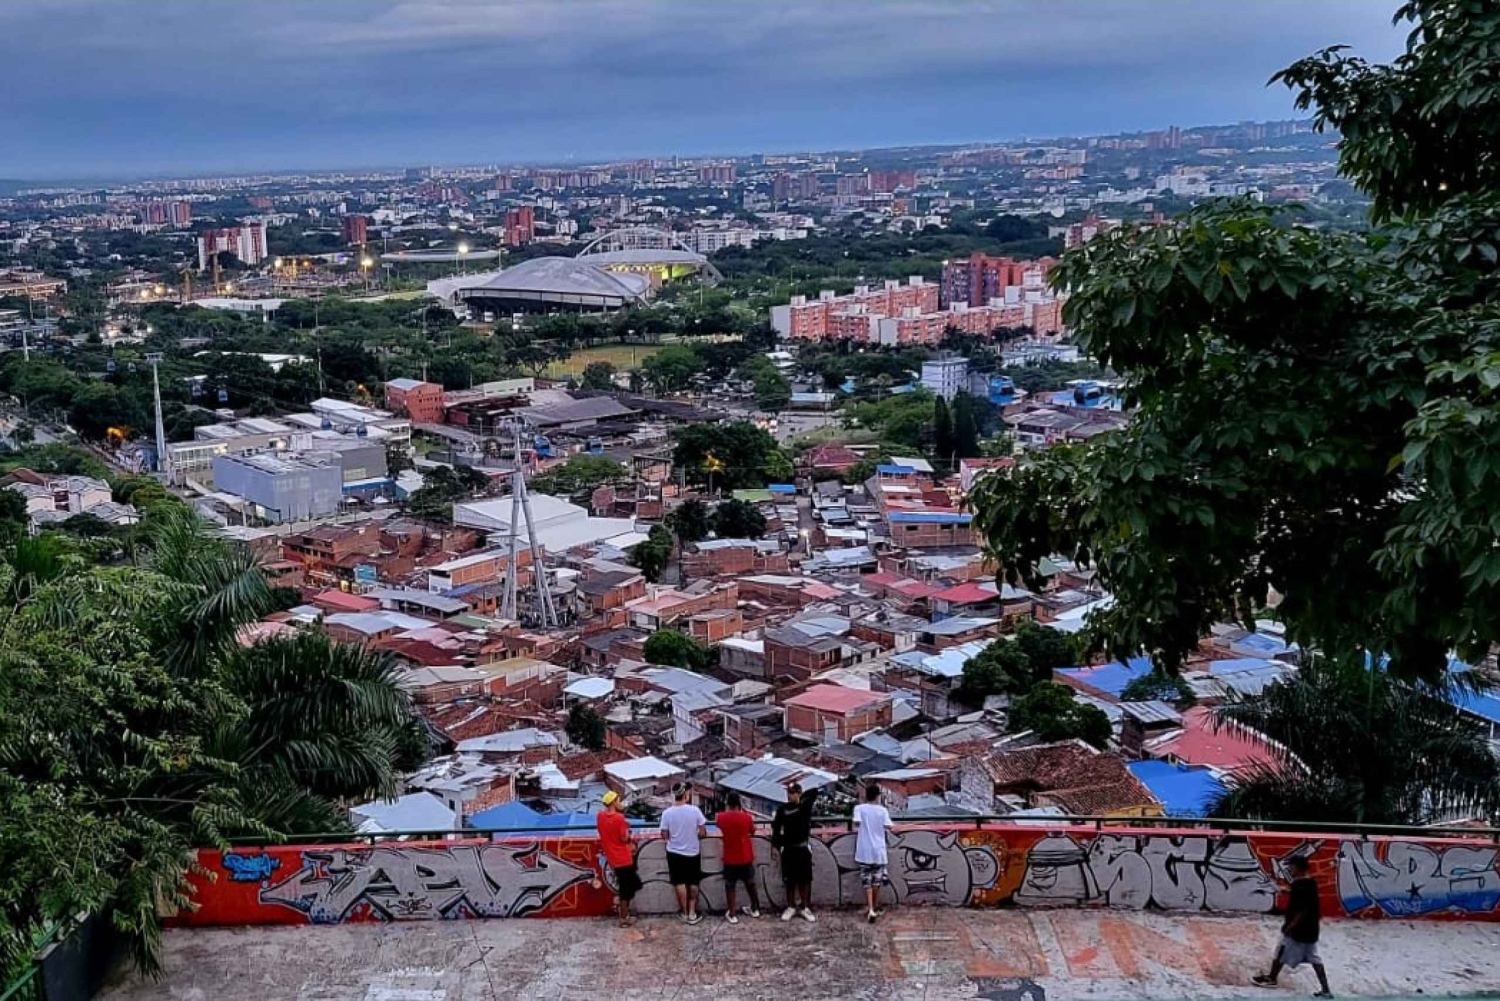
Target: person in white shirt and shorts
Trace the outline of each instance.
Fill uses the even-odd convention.
[[[859,867],[867,901],[867,919],[871,924],[881,915],[878,903],[881,888],[889,883],[887,868],[887,834],[893,825],[889,812],[879,801],[880,793],[878,786],[871,784],[865,791],[865,802],[854,807],[853,820],[857,830],[855,861]]]
[[[690,789],[685,783],[674,787],[675,805],[664,811],[660,820],[660,828],[666,835],[666,855],[670,881],[676,894],[683,922],[696,925],[702,919],[697,912],[700,883],[702,879],[701,858],[701,840],[706,834],[706,818],[700,810],[689,802]]]

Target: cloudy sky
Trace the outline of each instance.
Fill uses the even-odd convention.
[[[0,177],[71,177],[380,165],[598,160],[610,157],[864,147],[1085,134],[1292,116],[1287,93],[1264,85],[1272,72],[1315,48],[1342,42],[1377,60],[1395,55],[1404,34],[1389,25],[1396,0],[0,0]]]

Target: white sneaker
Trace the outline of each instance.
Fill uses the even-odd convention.
[[[803,908],[800,913],[803,918],[808,922],[813,923],[817,921],[817,919],[813,912],[808,908]]]
[[[750,907],[744,907],[741,912],[752,918],[758,919],[762,916],[760,910]]]
[[[797,913],[796,908],[789,906],[781,913],[781,920],[784,922],[790,921]]]
[[[730,912],[726,914],[726,921],[731,925],[738,924],[738,919],[734,913]]]
[[[871,910],[867,912],[867,922],[873,924],[883,912],[879,910]]]

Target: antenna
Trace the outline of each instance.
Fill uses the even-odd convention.
[[[518,424],[514,427],[515,436],[514,469],[512,476],[512,494],[507,571],[501,617],[513,620],[517,619],[517,595],[519,572],[518,562],[520,521],[524,517],[529,548],[533,564],[533,574],[537,587],[537,605],[538,619],[543,627],[558,626],[558,615],[550,593],[526,483],[522,455],[522,426]]]
[[[157,451],[157,471],[164,473],[169,484],[174,481],[170,455],[167,449],[160,392],[158,367],[163,358],[161,352],[148,352],[145,357],[152,369],[156,445]]]

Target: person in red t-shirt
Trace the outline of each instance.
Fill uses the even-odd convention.
[[[636,919],[630,914],[631,902],[642,886],[635,863],[634,851],[630,837],[628,821],[624,815],[622,801],[617,793],[609,790],[602,799],[605,809],[596,816],[598,836],[605,861],[615,876],[618,914],[621,926],[633,925]]]
[[[732,924],[738,924],[736,883],[743,883],[749,893],[750,905],[744,912],[755,919],[760,917],[759,895],[756,885],[753,837],[756,824],[751,814],[743,809],[740,795],[730,792],[726,799],[727,809],[718,813],[714,820],[722,836],[723,876],[727,899],[726,920]]]

